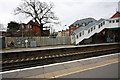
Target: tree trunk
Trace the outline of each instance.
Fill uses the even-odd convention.
[[[43,36],[43,24],[40,24],[40,26],[41,36]]]

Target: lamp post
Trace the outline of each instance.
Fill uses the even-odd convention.
[[[23,30],[24,27],[22,23],[22,47],[24,47],[24,41]]]

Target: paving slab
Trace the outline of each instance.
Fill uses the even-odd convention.
[[[10,73],[7,73],[3,74],[3,78],[20,78],[32,76],[41,74],[45,73],[43,72],[43,68],[39,68],[35,69],[23,70],[21,72],[21,70],[17,72],[13,72],[9,74]]]
[[[54,71],[56,72],[52,72],[54,76],[56,76],[61,75],[60,71]]]
[[[49,78],[54,77],[53,73],[48,73],[44,74],[45,78]]]
[[[45,78],[44,74],[41,74],[39,75],[27,77],[28,78]]]
[[[63,74],[67,74],[69,72],[68,69],[63,69],[65,70],[60,70],[61,76]]]
[[[45,67],[44,69],[44,73],[52,72],[62,70],[66,68],[62,65],[55,65],[57,66],[53,66]]]
[[[63,65],[67,68],[69,68],[74,67],[82,65],[83,64],[81,64],[78,62],[74,62],[70,63],[67,63]]]

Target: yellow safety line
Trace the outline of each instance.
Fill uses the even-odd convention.
[[[42,59],[44,57],[39,57]]]
[[[65,74],[60,75],[53,77],[50,78],[56,78],[68,75],[80,72],[93,69],[105,66],[116,63],[120,62],[118,61],[116,61],[114,62],[102,65],[89,68],[80,70],[73,72],[72,72]]]
[[[36,59],[39,59],[39,57],[36,57]]]
[[[15,60],[11,60],[9,63],[13,62]]]
[[[32,61],[34,58],[31,58]]]
[[[7,63],[8,61],[7,60],[2,63]]]
[[[19,60],[18,58],[15,62],[19,61]]]
[[[20,60],[23,61],[25,59]]]

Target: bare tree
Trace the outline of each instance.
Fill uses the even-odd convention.
[[[40,26],[39,26],[41,30],[42,31],[43,31],[43,27],[45,24],[52,23],[57,23],[55,24],[59,23],[58,20],[58,18],[57,18],[52,10],[53,8],[53,3],[49,3],[49,4],[45,2],[41,2],[38,0],[23,0],[23,3],[18,7],[14,10],[15,14],[20,14],[21,13],[25,14],[27,18],[29,17],[33,18],[31,19],[34,20],[38,22]]]

